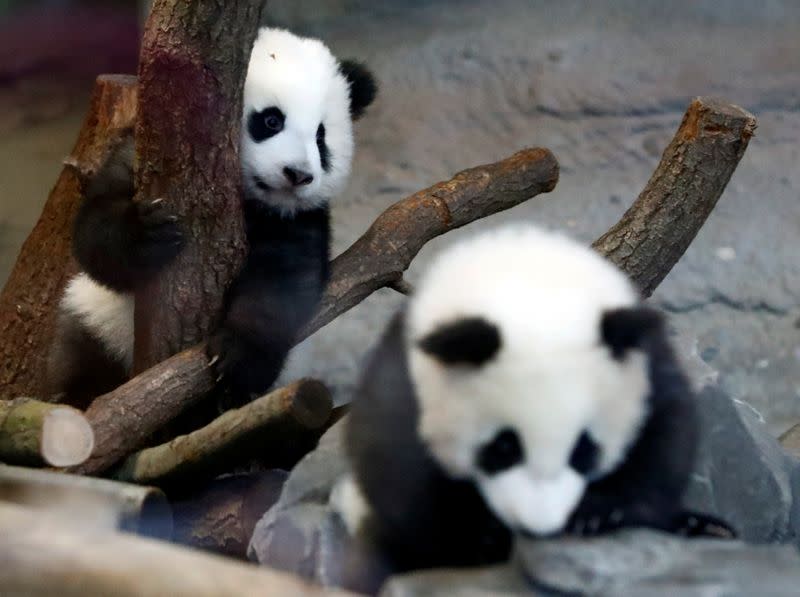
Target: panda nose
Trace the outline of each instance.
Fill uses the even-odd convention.
[[[283,170],[285,176],[292,186],[302,186],[310,184],[313,180],[313,175],[305,171],[286,166]]]

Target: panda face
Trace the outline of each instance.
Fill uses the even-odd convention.
[[[590,482],[619,466],[646,416],[649,381],[646,356],[635,348],[640,333],[650,321],[639,317],[638,295],[623,274],[590,250],[566,238],[531,228],[501,229],[459,244],[440,255],[423,278],[407,313],[407,343],[410,371],[419,405],[418,433],[434,458],[454,477],[473,480],[496,515],[512,528],[540,535],[561,531]]]
[[[240,157],[245,194],[250,199],[261,200],[287,215],[321,206],[343,190],[349,175],[353,152],[352,120],[374,99],[375,86],[370,74],[362,69],[352,76],[347,62],[341,64],[320,41],[296,36],[284,30],[266,28],[261,30],[253,48],[245,84]]]

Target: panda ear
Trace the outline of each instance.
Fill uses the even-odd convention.
[[[459,319],[458,320],[441,326],[422,339],[418,344],[421,350],[447,365],[461,364],[475,366],[480,366],[492,358],[497,352],[501,345],[501,338],[497,327],[484,319],[477,317]]]
[[[349,84],[350,100],[350,111],[351,115],[354,120],[359,118],[364,115],[365,110],[374,100],[377,94],[377,84],[372,74],[363,63],[350,59],[341,61],[340,65],[340,69]]]
[[[660,331],[663,327],[663,318],[660,312],[646,307],[634,307],[610,310],[603,313],[601,324],[601,333],[602,341],[611,349],[613,357],[619,360],[623,358],[628,350],[642,347],[646,339],[652,334]]]

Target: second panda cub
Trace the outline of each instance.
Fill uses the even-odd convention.
[[[461,242],[440,255],[425,274],[407,308],[394,318],[368,363],[352,407],[346,439],[355,483],[340,488],[340,509],[350,529],[368,528],[396,570],[452,565],[474,565],[504,560],[509,554],[512,533],[541,537],[557,533],[595,534],[626,526],[648,526],[675,532],[683,523],[681,500],[692,470],[698,432],[692,392],[667,342],[661,315],[641,304],[638,291],[622,272],[595,252],[563,236],[531,227],[510,227]]]
[[[244,267],[228,291],[221,326],[209,340],[209,355],[217,370],[240,399],[264,393],[276,379],[300,329],[312,318],[328,279],[329,241],[329,201],[342,191],[349,178],[354,148],[352,120],[359,118],[377,94],[373,77],[359,62],[337,60],[320,40],[300,37],[281,29],[262,28],[253,47],[244,87],[240,150],[245,220],[249,250]],[[84,271],[69,282],[61,303],[59,329],[48,366],[53,393],[64,392],[84,400],[114,388],[129,374],[133,350],[133,291],[178,253],[182,240],[181,225],[160,201],[133,203],[132,146],[123,146],[90,184],[75,223],[74,252]]]

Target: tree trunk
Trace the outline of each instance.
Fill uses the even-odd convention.
[[[45,205],[41,216],[23,246],[5,287],[0,295],[0,397],[10,398],[22,395],[44,396],[43,372],[55,325],[57,305],[67,279],[77,270],[71,258],[72,224],[82,196],[81,180],[96,170],[119,140],[132,129],[136,114],[137,98],[136,78],[127,76],[104,75],[98,78],[91,99],[89,110],[69,159]]]
[[[143,371],[182,349],[197,343],[206,336],[221,308],[224,291],[242,265],[247,250],[240,203],[240,175],[238,155],[243,86],[252,45],[258,28],[263,0],[242,0],[237,2],[158,0],[154,5],[146,25],[139,65],[140,107],[136,130],[137,158],[137,201],[164,197],[185,228],[187,242],[181,254],[157,279],[136,293],[134,372]]]

